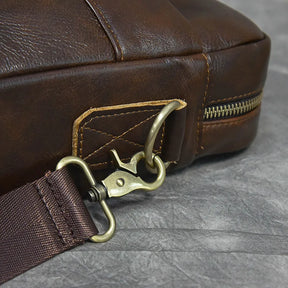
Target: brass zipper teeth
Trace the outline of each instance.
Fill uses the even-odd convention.
[[[203,118],[203,120],[214,120],[222,118],[234,117],[242,115],[246,113],[250,112],[256,108],[261,104],[263,93],[261,93],[256,96],[255,97],[240,101],[226,104],[212,106],[205,108]]]

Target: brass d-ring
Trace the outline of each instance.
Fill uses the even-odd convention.
[[[153,149],[155,142],[156,138],[161,127],[164,122],[171,113],[178,108],[181,104],[179,101],[176,100],[172,101],[166,105],[165,105],[156,118],[153,123],[145,143],[144,151],[145,153],[145,159],[147,166],[151,168],[155,168],[154,162],[153,159]]]
[[[93,235],[95,236],[90,237],[90,240],[94,242],[105,242],[111,239],[114,233],[116,228],[116,224],[115,219],[113,214],[106,203],[104,199],[100,199],[99,203],[109,222],[109,227],[107,231],[103,234]],[[85,174],[88,180],[89,184],[93,187],[95,187],[97,183],[88,166],[86,162],[81,159],[81,158],[73,156],[67,156],[69,157],[65,157],[59,161],[57,165],[56,170],[58,170],[66,166],[71,164],[75,164],[81,167]]]

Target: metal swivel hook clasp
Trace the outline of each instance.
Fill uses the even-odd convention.
[[[90,240],[94,242],[105,242],[112,238],[116,227],[115,217],[106,203],[105,199],[115,197],[120,197],[139,189],[150,191],[155,190],[161,186],[166,176],[166,169],[163,162],[159,156],[153,155],[154,164],[158,172],[157,178],[154,182],[150,183],[143,181],[141,177],[137,176],[137,165],[145,156],[144,152],[139,152],[132,157],[129,163],[123,163],[120,159],[116,151],[112,150],[113,159],[116,165],[117,170],[111,174],[105,179],[98,184],[95,179],[86,162],[79,157],[69,156],[62,159],[58,164],[56,170],[60,169],[69,164],[75,164],[81,167],[84,172],[91,187],[89,191],[90,200],[94,202],[99,202],[109,222],[109,228],[105,233],[92,236]]]
[[[157,189],[163,184],[166,174],[166,169],[164,164],[160,157],[156,155],[153,155],[153,161],[157,171],[157,179],[153,182],[149,183],[142,180],[142,178],[138,176],[137,167],[138,162],[146,157],[144,151],[139,152],[132,157],[129,163],[123,163],[120,159],[116,150],[111,150],[113,157],[114,162],[117,169],[116,171],[109,175],[106,179],[102,181],[103,185],[106,187],[109,198],[114,197],[120,197],[125,195],[133,191],[141,189],[148,191],[152,191]]]
[[[86,162],[79,157],[69,156],[62,159],[58,164],[56,170],[60,169],[67,165],[75,164],[81,167],[84,172],[91,187],[88,193],[92,202],[99,202],[109,222],[109,228],[105,233],[92,236],[90,240],[94,242],[105,242],[112,238],[116,228],[115,217],[106,203],[105,199],[115,197],[120,197],[139,189],[149,191],[155,190],[162,185],[166,176],[166,167],[170,163],[164,163],[159,156],[153,153],[153,148],[156,137],[161,126],[170,113],[179,107],[179,101],[171,101],[160,111],[153,124],[147,139],[144,150],[135,154],[128,163],[122,162],[116,150],[111,150],[113,161],[117,170],[112,173],[100,183],[96,181]],[[138,164],[143,158],[147,164],[146,166],[150,172],[157,173],[157,179],[153,182],[145,182],[138,174],[137,168]]]

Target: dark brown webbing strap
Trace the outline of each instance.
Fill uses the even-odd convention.
[[[0,197],[0,284],[60,253],[82,243],[94,234],[97,234],[97,230],[81,198],[66,169],[65,168],[52,173],[48,173],[42,178],[32,183],[10,192]]]

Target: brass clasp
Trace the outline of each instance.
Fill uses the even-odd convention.
[[[86,162],[79,157],[69,156],[62,159],[57,165],[56,170],[60,169],[68,165],[72,164],[80,166],[84,172],[91,187],[88,193],[92,202],[99,202],[109,222],[109,228],[105,233],[93,236],[89,239],[94,242],[105,242],[111,239],[114,234],[116,226],[115,217],[106,203],[106,198],[120,197],[139,189],[150,191],[155,190],[161,186],[166,176],[166,171],[164,163],[159,156],[153,155],[154,164],[158,172],[157,178],[154,182],[150,183],[143,181],[137,174],[137,165],[145,156],[143,151],[135,154],[131,159],[129,163],[123,163],[120,159],[116,150],[112,150],[113,160],[116,165],[117,170],[111,174],[99,184],[95,179]]]
[[[110,223],[110,227],[106,233],[102,235],[95,235],[89,239],[94,242],[101,242],[108,241],[112,237],[114,233],[115,227],[113,226],[115,221],[111,221],[114,217],[108,206],[104,208],[101,202],[106,204],[104,199],[108,198],[117,197],[121,197],[129,193],[139,189],[149,191],[155,190],[162,185],[166,175],[166,170],[165,165],[159,156],[153,155],[154,164],[158,173],[157,178],[154,182],[150,183],[143,181],[141,177],[137,176],[137,165],[139,161],[146,157],[143,151],[135,154],[131,159],[129,163],[123,163],[120,159],[116,150],[111,150],[113,157],[113,161],[116,167],[116,171],[111,174],[101,182],[101,184],[98,183],[92,186],[90,190],[88,191],[91,201],[95,202],[99,201]]]
[[[112,238],[116,228],[116,225],[115,218],[105,201],[106,195],[105,190],[104,193],[99,193],[98,201],[102,208],[109,222],[109,228],[104,234],[96,235],[93,236],[89,239],[95,242],[105,242]],[[73,164],[79,166],[83,170],[92,189],[98,187],[99,185],[96,181],[91,171],[88,166],[88,165],[85,161],[78,157],[73,156],[69,156],[62,158],[58,163],[56,169],[57,171],[65,166]]]
[[[90,240],[94,242],[105,242],[112,238],[115,231],[116,225],[115,219],[113,214],[105,201],[107,198],[120,197],[138,189],[149,191],[155,190],[162,185],[166,176],[166,167],[170,163],[163,163],[160,157],[152,152],[156,137],[161,126],[170,113],[179,107],[179,101],[170,101],[160,112],[156,118],[152,126],[146,142],[144,150],[135,154],[128,163],[123,163],[115,150],[111,150],[113,161],[116,167],[116,171],[112,173],[100,183],[95,180],[93,175],[89,168],[87,163],[78,157],[70,156],[63,158],[58,164],[56,169],[60,169],[66,165],[75,164],[81,167],[84,172],[91,187],[88,193],[92,202],[99,202],[109,222],[109,228],[105,233],[92,236]],[[157,173],[157,177],[155,181],[150,183],[143,180],[138,174],[137,165],[143,158],[146,163],[146,167],[150,172]]]
[[[106,187],[109,198],[114,197],[120,197],[125,195],[133,191],[141,189],[148,191],[152,191],[158,189],[163,183],[166,175],[166,171],[165,166],[163,162],[160,157],[153,154],[153,161],[157,171],[157,178],[154,182],[150,183],[143,181],[142,178],[137,175],[137,166],[138,162],[146,157],[144,151],[139,152],[132,157],[129,163],[123,163],[120,159],[116,150],[111,150],[113,157],[114,162],[117,169],[114,173],[110,174],[106,179],[102,181],[103,185]]]

